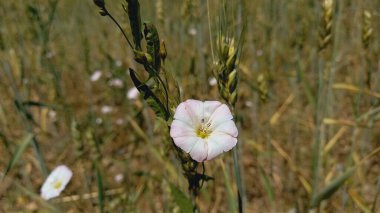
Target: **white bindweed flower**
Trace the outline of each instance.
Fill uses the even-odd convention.
[[[124,175],[120,173],[116,175],[115,176],[114,178],[115,182],[120,183],[123,181],[124,177]]]
[[[208,81],[210,86],[214,86],[217,85],[217,79],[215,77],[211,77],[211,79],[210,77]]]
[[[103,119],[101,118],[96,118],[95,123],[99,125],[103,123]]]
[[[112,112],[113,110],[114,109],[110,106],[106,105],[107,106],[102,106],[101,111],[103,114],[108,114]]]
[[[99,80],[102,75],[102,72],[99,70],[97,70],[91,75],[90,80],[93,82],[95,82]]]
[[[215,158],[217,155],[230,150],[236,145],[237,141],[238,131],[228,106],[218,101],[205,101],[205,102],[189,99],[178,106],[175,112],[174,119],[170,129],[170,135],[173,139],[175,144],[190,155],[196,161],[201,162]]]
[[[124,85],[123,81],[121,79],[115,78],[116,79],[111,79],[108,83],[109,86],[118,88],[122,88]]]
[[[117,67],[121,67],[123,64],[124,63],[120,60],[116,60],[115,63],[115,64]]]
[[[189,28],[188,31],[189,35],[194,36],[197,34],[197,29],[193,27]]]
[[[120,118],[119,118],[116,120],[116,124],[119,125],[123,125],[124,123],[124,119]]]
[[[64,165],[60,165],[55,168],[49,175],[41,188],[41,197],[46,200],[59,196],[61,192],[65,189],[66,186],[69,182],[72,176],[72,172],[68,167]]]
[[[137,88],[136,87],[132,87],[134,88],[129,89],[127,93],[127,97],[129,100],[133,100],[137,99],[137,98],[139,94],[139,92]]]

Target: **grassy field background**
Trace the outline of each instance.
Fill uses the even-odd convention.
[[[187,185],[178,162],[171,151],[171,145],[165,122],[158,121],[141,96],[134,100],[127,99],[127,92],[133,85],[127,71],[129,66],[142,73],[142,66],[134,62],[132,51],[110,18],[101,17],[92,1],[61,0],[2,1],[0,8],[0,175],[0,212],[95,212],[103,210],[107,212],[180,212],[173,187],[187,195]],[[323,23],[324,18],[329,18],[320,1],[308,1],[240,0],[227,2],[229,30],[237,36],[245,24],[244,38],[239,67],[239,82],[236,120],[239,127],[239,154],[245,192],[244,205],[245,212],[307,212],[314,197],[329,186],[333,189],[322,195],[324,199],[315,212],[379,212],[380,172],[380,1],[335,0],[331,10],[331,32]],[[168,52],[165,68],[173,73],[180,85],[183,99],[220,100],[217,86],[209,84],[213,67],[210,39],[215,44],[222,1],[212,0],[207,1],[189,0],[180,1],[160,0],[156,1],[140,0],[142,21],[149,21],[155,24]],[[235,178],[233,174],[232,151],[205,163],[206,173],[215,179],[204,184],[197,201],[201,212],[237,212]],[[61,163],[73,169],[73,179],[60,197],[47,202],[39,198],[39,190],[48,172]],[[128,17],[120,4],[125,1],[106,1],[107,7],[130,36]],[[97,71],[103,73],[98,80],[92,82],[91,77]],[[320,48],[322,37],[327,45]]]

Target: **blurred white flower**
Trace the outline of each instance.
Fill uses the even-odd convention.
[[[217,79],[215,77],[211,77],[211,79],[210,77],[208,81],[210,86],[215,86],[217,83]]]
[[[121,183],[123,181],[124,177],[124,175],[120,173],[120,174],[115,175],[114,180],[116,181],[114,182]]]
[[[189,35],[194,36],[197,34],[197,29],[193,27],[189,28],[188,31]]]
[[[56,52],[52,51],[48,51],[50,52],[47,52],[45,56],[46,56],[46,58],[50,59],[54,57],[56,54]]]
[[[94,71],[90,78],[91,81],[94,82],[98,81],[102,75],[102,72],[99,70],[95,70],[97,71]]]
[[[171,125],[170,134],[173,139],[175,144],[190,155],[196,161],[201,162],[215,158],[217,155],[230,150],[236,145],[237,141],[238,131],[233,119],[233,117],[227,105],[223,104],[218,101],[205,101],[205,102],[189,99],[178,106],[175,112],[174,119]]]
[[[61,192],[65,189],[66,186],[69,182],[72,176],[72,172],[68,167],[64,165],[60,165],[55,168],[49,175],[41,188],[41,197],[46,200],[59,196]]]
[[[109,86],[117,87],[118,88],[122,88],[124,85],[123,81],[121,79],[115,78],[116,79],[111,79],[108,83]]]
[[[253,107],[253,102],[249,101],[246,101],[245,104],[245,106],[250,108]]]
[[[137,98],[139,94],[139,92],[137,88],[136,87],[132,87],[134,88],[129,89],[127,93],[127,98],[131,100],[133,100],[137,99]]]
[[[117,67],[121,67],[123,64],[121,60],[117,60],[116,59],[115,64]]]
[[[95,123],[99,125],[102,124],[103,121],[102,118],[96,118]]]
[[[109,106],[105,105],[107,106],[102,106],[101,111],[103,114],[108,114],[112,112],[113,110],[114,109],[110,106]]]
[[[53,121],[56,121],[57,119],[57,112],[54,110],[50,110],[48,113],[49,118]]]
[[[124,119],[120,118],[119,118],[116,120],[116,124],[119,125],[123,125],[124,123]]]

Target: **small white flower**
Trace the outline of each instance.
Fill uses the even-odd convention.
[[[124,63],[120,60],[116,60],[115,63],[115,64],[117,67],[121,67],[123,64]]]
[[[102,118],[96,118],[95,123],[99,125],[102,124],[103,120]]]
[[[137,88],[136,87],[132,87],[134,88],[129,89],[127,93],[127,98],[131,100],[133,100],[137,99],[137,98],[139,94],[139,92]]]
[[[103,114],[108,114],[112,112],[113,110],[114,109],[110,106],[106,105],[107,106],[102,106],[101,111]]]
[[[97,70],[91,75],[90,80],[93,82],[95,82],[99,80],[102,75],[102,72],[99,70]]]
[[[249,108],[253,107],[253,103],[250,101],[246,101],[245,104],[245,106]]]
[[[180,104],[175,111],[174,119],[171,125],[170,134],[173,139],[175,144],[190,155],[195,160],[199,162],[212,159],[224,152],[231,150],[237,143],[238,130],[233,120],[233,117],[227,105],[223,104],[218,101],[206,101],[204,102],[190,99]]]
[[[48,113],[48,115],[50,118],[51,119],[54,121],[58,120],[57,119],[57,112],[53,110],[50,110]]]
[[[208,81],[210,86],[215,86],[217,83],[217,79],[215,77],[211,77],[211,79],[210,77]]]
[[[65,189],[66,186],[69,182],[72,176],[72,172],[68,167],[64,165],[60,165],[55,168],[49,175],[41,188],[41,197],[46,200],[59,196],[61,192]]]
[[[116,124],[119,125],[123,125],[124,123],[124,119],[120,118],[119,118],[116,120]]]
[[[124,177],[124,175],[120,173],[116,175],[115,176],[114,178],[115,182],[120,183],[123,181]]]
[[[48,51],[50,52],[47,52],[45,56],[46,56],[46,58],[50,59],[54,57],[56,54],[56,52],[52,51]]]
[[[188,31],[189,35],[194,36],[197,34],[197,29],[193,27],[189,28]]]
[[[118,88],[122,88],[124,85],[123,81],[121,79],[115,78],[116,79],[111,79],[108,83],[108,85],[114,87]]]

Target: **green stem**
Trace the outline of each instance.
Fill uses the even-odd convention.
[[[107,16],[109,16],[111,19],[117,26],[122,33],[124,37],[128,43],[129,46],[133,49],[134,49],[132,45],[132,44],[128,38],[126,34],[120,25],[116,20],[108,11],[106,8],[103,8],[103,10]]]
[[[244,212],[244,202],[245,195],[244,191],[243,182],[241,175],[241,171],[240,164],[238,149],[239,149],[239,144],[240,144],[239,142],[232,151],[233,153],[233,159],[234,173],[236,180],[237,189],[237,193],[238,207],[239,213]],[[233,107],[234,115],[236,115],[236,112],[235,107],[231,106]]]

